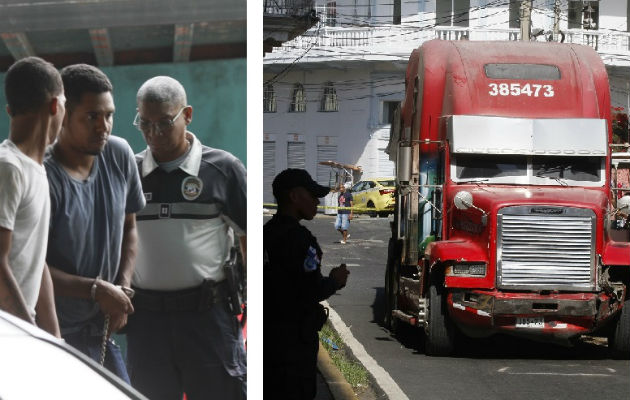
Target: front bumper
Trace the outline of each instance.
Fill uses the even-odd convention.
[[[449,314],[457,326],[466,334],[473,337],[489,336],[495,333],[504,333],[546,341],[566,341],[583,334],[591,333],[613,316],[618,309],[617,303],[608,295],[601,293],[572,293],[552,294],[522,293],[473,290],[454,290],[448,294]]]

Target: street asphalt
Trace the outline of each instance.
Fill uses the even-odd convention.
[[[346,287],[327,300],[372,358],[387,372],[409,399],[451,400],[460,398],[468,400],[504,400],[555,399],[588,400],[608,398],[630,399],[630,361],[609,359],[605,341],[586,338],[575,347],[569,348],[537,343],[521,339],[501,336],[466,341],[465,349],[454,357],[442,358],[424,356],[420,331],[412,328],[405,329],[397,336],[393,336],[382,325],[384,310],[383,287],[390,219],[362,216],[352,221],[348,243],[344,245],[340,243],[340,234],[333,229],[334,217],[318,215],[313,221],[302,222],[317,237],[324,254],[322,262],[324,274],[341,263],[346,263],[351,273]]]

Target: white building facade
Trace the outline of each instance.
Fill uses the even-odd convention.
[[[264,115],[263,119],[264,183],[264,202],[273,202],[271,183],[276,174],[288,167],[305,168],[322,184],[328,184],[330,168],[317,163],[329,160],[362,166],[364,178],[394,176],[393,165],[383,151],[389,139],[390,117],[395,105],[404,98],[405,67],[410,53],[425,41],[438,38],[448,40],[520,40],[520,0],[339,0],[317,2],[318,25],[302,35],[267,54],[264,60]],[[532,0],[532,31],[538,41],[553,40],[589,45],[597,50],[608,69],[613,107],[626,114],[630,108],[630,0],[575,1],[571,0]],[[558,27],[558,34],[553,35],[555,23]]]

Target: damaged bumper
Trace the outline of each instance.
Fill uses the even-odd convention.
[[[477,337],[489,336],[495,333],[506,333],[545,341],[564,342],[580,335],[591,333],[613,316],[618,309],[612,298],[604,294],[590,293],[566,294],[509,293],[474,290],[458,290],[450,293],[448,297],[449,314],[457,326],[468,336]]]

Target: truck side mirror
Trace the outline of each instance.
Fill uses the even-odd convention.
[[[457,193],[454,198],[454,204],[456,208],[461,210],[465,210],[471,207],[473,207],[473,198],[471,193],[467,191],[464,190]]]
[[[473,197],[471,193],[465,190],[462,190],[455,195],[453,201],[456,208],[462,210],[467,210],[468,208],[472,208],[478,211],[482,214],[481,218],[481,222],[483,226],[487,226],[488,214],[484,210],[478,207],[473,204]]]

